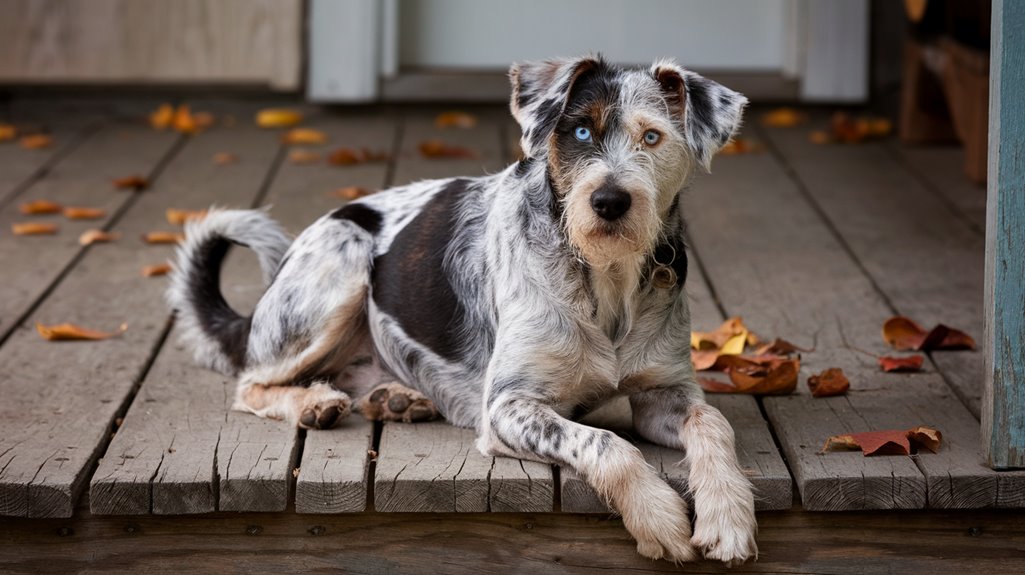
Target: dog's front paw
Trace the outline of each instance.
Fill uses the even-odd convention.
[[[753,498],[749,491],[746,497],[724,498],[723,502],[695,501],[696,515],[694,534],[690,542],[702,551],[705,558],[722,561],[729,566],[739,565],[752,558],[757,558],[758,551],[755,539],[757,524],[754,511]]]
[[[310,393],[309,397],[305,398],[298,421],[299,427],[306,429],[329,429],[333,427],[350,414],[351,400],[345,393],[330,389],[318,390],[314,393]]]
[[[686,502],[670,487],[660,480],[651,480],[639,489],[634,490],[626,497],[628,502],[622,511],[625,525],[637,541],[637,552],[643,556],[652,559],[664,559],[678,563],[696,560],[699,556],[692,543],[690,523]]]

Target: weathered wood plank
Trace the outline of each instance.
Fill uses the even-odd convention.
[[[701,259],[726,313],[741,316],[762,337],[783,337],[815,352],[804,354],[797,396],[764,398],[764,404],[799,487],[806,509],[912,508],[925,506],[925,478],[909,458],[849,458],[847,454],[837,454],[825,463],[818,451],[828,435],[866,429],[865,412],[888,408],[884,401],[872,401],[870,390],[899,385],[917,391],[915,377],[898,378],[878,373],[873,359],[850,349],[852,345],[876,354],[884,351],[878,328],[889,313],[868,280],[846,254],[783,171],[767,153],[717,158],[714,176],[698,178],[684,207],[688,214],[694,250]],[[849,397],[813,399],[803,383],[808,376],[829,367],[841,367],[853,383]]]
[[[813,203],[885,297],[890,314],[895,310],[930,327],[940,322],[955,326],[974,334],[982,333],[981,297],[982,291],[982,238],[906,171],[880,143],[855,146],[819,146],[812,144],[801,130],[774,129],[766,132],[806,191],[809,201]],[[979,491],[954,490],[952,495],[929,496],[929,505],[969,506],[1001,500],[994,474],[979,466],[978,433],[972,427],[953,424],[946,430],[945,464],[931,457],[916,460],[931,487],[960,482],[979,485]],[[972,400],[978,396],[981,352],[932,352],[938,366],[957,365],[959,369],[942,372],[960,398]],[[947,412],[952,422],[964,421],[941,386],[933,385],[935,375],[918,379],[929,384],[929,402],[934,412]],[[1005,475],[999,480],[1004,487],[1018,485],[1025,490],[1025,474]],[[873,316],[879,327],[889,313]],[[892,420],[917,424],[905,417]],[[852,345],[866,349],[862,343],[851,340]],[[878,326],[872,339],[879,343]],[[895,391],[887,391],[885,396],[896,397]],[[935,425],[943,431],[942,420]],[[1014,504],[1015,497],[1005,503]]]
[[[445,109],[424,108],[408,112],[403,124],[402,140],[392,184],[402,184],[421,179],[444,178],[460,176],[476,176],[499,171],[508,165],[506,154],[507,146],[502,140],[499,123],[505,121],[505,113],[491,108],[470,109],[479,117],[478,126],[468,129],[455,128],[439,129],[434,126],[435,113]],[[419,151],[420,144],[430,139],[439,139],[449,145],[466,147],[476,154],[476,158],[425,158]]]
[[[383,430],[375,472],[374,503],[376,511],[395,512],[482,512],[488,510],[489,496],[489,477],[495,458],[482,455],[475,446],[476,434],[473,430],[457,428],[443,421],[417,424],[386,424]]]
[[[985,270],[984,396],[982,406],[983,457],[993,469],[1025,468],[1025,308],[1025,203],[1025,123],[1021,111],[1021,94],[1025,85],[1025,6],[1021,2],[997,0],[993,3],[993,19],[990,76],[988,193]]]
[[[938,196],[941,201],[971,228],[979,234],[983,234],[985,229],[986,199],[985,187],[971,181],[964,173],[964,151],[962,147],[944,146],[912,146],[900,144],[894,141],[888,143],[896,157],[929,188]]]
[[[40,150],[26,150],[15,142],[0,144],[0,210],[14,201],[51,167],[65,155],[79,145],[96,129],[99,125],[68,125],[64,124],[46,125],[30,121],[23,121],[0,118],[0,123],[12,123],[22,129],[27,125],[33,127],[40,126],[46,128],[46,133],[53,138],[54,143],[51,147]]]
[[[374,424],[355,414],[336,429],[308,433],[304,445],[303,461],[296,485],[296,513],[335,513],[364,511],[367,507],[369,472],[367,452],[372,448]]]
[[[853,512],[838,514],[809,513],[800,510],[759,514],[759,559],[730,569],[709,560],[680,566],[646,559],[636,553],[636,544],[619,519],[606,516],[562,514],[402,514],[368,513],[313,516],[289,513],[223,513],[201,516],[123,518],[91,515],[84,510],[68,520],[7,520],[0,523],[0,539],[6,544],[0,556],[0,571],[16,573],[121,572],[208,572],[240,571],[254,574],[295,572],[297,564],[310,571],[348,571],[362,573],[423,573],[426,568],[456,574],[539,572],[561,574],[590,574],[598,571],[628,573],[803,573],[849,575],[920,573],[959,575],[966,573],[1016,574],[1025,570],[1025,535],[1020,514],[999,511]]]
[[[23,325],[18,327],[0,350],[0,388],[5,399],[0,409],[0,514],[40,517],[70,515],[90,468],[108,441],[114,420],[145,368],[166,328],[166,313],[159,307],[161,287],[157,283],[140,277],[141,266],[152,262],[153,252],[147,251],[136,238],[142,222],[127,221],[113,227],[125,236],[119,243],[93,246]],[[92,152],[72,155],[61,166],[60,177],[46,179],[58,201],[68,198],[60,192],[67,190],[75,200],[90,197],[85,188],[92,183],[94,198],[100,180],[100,190],[110,189],[105,169],[129,167],[147,173],[162,155],[168,152],[171,137],[127,128],[122,135],[98,141],[107,156],[121,155],[121,160]],[[128,334],[101,342],[52,343],[42,340],[31,326],[36,321],[49,324],[71,322],[98,329],[114,329],[123,322],[130,324]],[[78,248],[75,236],[68,237],[68,225],[63,234],[37,246],[12,240],[0,241],[0,251],[10,254],[14,245],[31,254],[37,266],[53,262],[52,249],[65,256]],[[3,259],[3,266],[31,273],[35,265],[20,255],[19,260]],[[109,193],[116,206],[126,201],[121,193],[102,191],[101,198]],[[88,160],[94,161],[93,172],[86,169]],[[153,191],[144,198],[160,198]],[[65,180],[73,176],[85,182]]]
[[[53,285],[84,250],[78,242],[79,235],[88,229],[108,227],[122,208],[135,200],[131,193],[114,191],[111,180],[135,174],[147,176],[173,147],[177,137],[138,126],[111,123],[49,170],[45,176],[0,211],[0,263],[8,279],[0,284],[0,341],[7,337],[16,324]],[[11,224],[30,219],[18,210],[20,203],[44,198],[68,206],[88,206],[106,209],[106,216],[100,220],[86,221],[69,221],[61,215],[33,216],[32,221],[56,223],[61,230],[54,236],[11,236]]]

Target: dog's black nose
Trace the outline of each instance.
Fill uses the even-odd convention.
[[[613,221],[619,218],[628,211],[632,202],[630,194],[620,188],[607,185],[603,185],[591,195],[590,201],[592,208],[598,216],[607,221]]]

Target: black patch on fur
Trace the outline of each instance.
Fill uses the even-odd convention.
[[[657,265],[654,261],[660,262],[664,264],[671,261],[670,267],[674,270],[677,278],[676,286],[683,286],[686,281],[688,270],[688,259],[684,243],[681,241],[675,241],[671,240],[671,243],[664,243],[657,246],[654,252],[654,257],[649,268],[649,272]]]
[[[518,89],[517,104],[520,110],[524,109],[526,107],[534,100],[535,94],[530,89],[530,85],[522,82]]]
[[[195,260],[189,268],[187,280],[189,302],[194,309],[201,328],[207,335],[219,343],[222,352],[236,370],[241,370],[245,365],[246,352],[251,324],[251,318],[242,316],[230,307],[220,291],[220,268],[233,243],[224,238],[215,238],[199,246]]]
[[[470,191],[468,179],[457,179],[450,183],[427,203],[422,210],[394,239],[388,252],[376,258],[373,265],[372,280],[373,298],[379,309],[396,320],[408,336],[449,361],[461,362],[462,341],[459,336],[465,319],[465,310],[456,296],[444,265],[445,255],[455,232],[458,206],[463,197]]]
[[[536,149],[543,145],[545,140],[555,126],[562,111],[564,102],[561,98],[555,97],[547,100],[539,104],[535,112],[535,121],[529,136],[532,148]]]
[[[535,159],[531,157],[527,157],[522,159],[518,161],[514,169],[514,176],[518,178],[522,178],[528,174],[530,170],[534,165]]]
[[[382,217],[381,213],[365,205],[356,203],[346,205],[338,209],[331,213],[331,217],[335,219],[342,219],[351,221],[371,234],[376,235],[380,230],[382,222]]]

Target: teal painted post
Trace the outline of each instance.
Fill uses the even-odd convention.
[[[1025,325],[1025,0],[993,0],[990,75],[988,184],[986,239],[986,274],[984,351],[985,355],[984,394],[982,409],[982,449],[987,464],[995,469],[1025,468]]]

